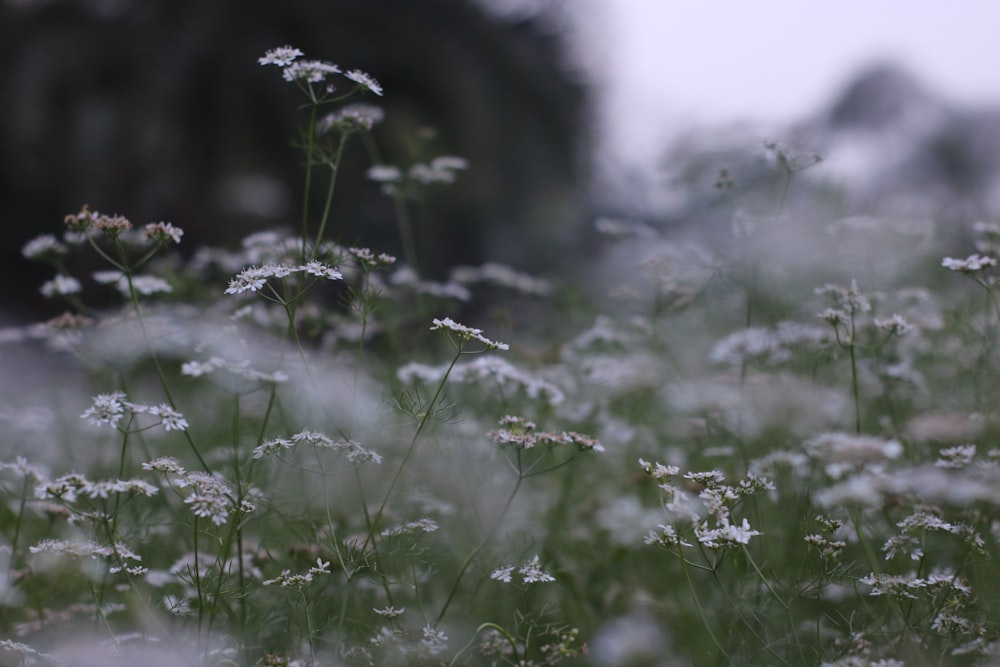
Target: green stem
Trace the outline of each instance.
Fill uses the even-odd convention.
[[[346,143],[348,135],[347,133],[341,133],[337,149],[333,159],[329,164],[331,171],[330,181],[319,228],[316,236],[313,248],[314,257],[324,236],[332,205],[332,200],[339,167]]]
[[[460,343],[455,356],[451,361],[443,377],[420,419],[416,430],[400,463],[381,502],[373,520],[368,536],[363,547],[368,546],[374,538],[375,533],[386,506],[397,485],[403,471],[414,452],[419,438],[424,428],[433,414],[435,406],[442,393],[450,375],[458,360],[462,355],[462,348]]]
[[[730,657],[714,632],[702,606],[689,571],[686,560],[680,552],[680,548],[678,546],[678,553],[685,579],[700,617],[705,628],[717,649],[725,659],[726,664],[736,664]]]
[[[138,294],[133,283],[131,271],[126,268],[124,272],[127,279],[131,304],[135,312],[144,343],[148,350],[166,399],[172,409],[177,410],[176,404],[171,393],[163,370],[145,324],[138,298]],[[211,473],[211,469],[199,451],[187,429],[180,431],[205,472]]]
[[[458,589],[460,583],[468,567],[479,552],[486,546],[496,533],[510,508],[522,482],[525,477],[519,475],[514,487],[508,497],[502,510],[492,528],[482,541],[473,549],[463,562],[442,608],[435,620],[433,624],[435,626],[440,623],[452,601]]]
[[[420,274],[420,270],[412,226],[404,197],[398,194],[393,197],[394,200],[401,242],[406,260],[415,273]]]
[[[848,348],[849,350],[852,379],[852,390],[855,412],[855,426],[856,434],[861,434],[861,407],[860,403],[856,351],[856,333],[854,312],[852,307],[850,340]]]
[[[302,263],[306,263],[307,253],[308,223],[309,213],[309,203],[312,175],[315,129],[318,105],[314,103],[311,107],[309,123],[307,127],[306,154],[306,170],[304,182],[303,203],[302,207],[301,256]]]

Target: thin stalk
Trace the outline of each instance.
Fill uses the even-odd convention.
[[[301,240],[302,244],[301,255],[302,264],[306,262],[307,254],[308,221],[309,215],[309,202],[312,176],[315,130],[318,104],[313,103],[311,107],[309,123],[307,127],[306,148],[306,170],[304,182],[302,213],[302,223]]]
[[[728,654],[718,638],[713,631],[710,623],[701,604],[683,554],[679,554],[682,568],[689,589],[702,622],[712,641],[724,658],[727,664],[735,664]]]
[[[126,270],[124,273],[127,280],[131,304],[136,313],[138,323],[144,343],[148,350],[166,399],[171,408],[176,411],[177,407],[169,388],[166,377],[148,333],[138,299],[138,295],[133,283],[131,271]],[[180,430],[192,451],[205,472],[211,473],[211,469],[199,451],[187,429]]]
[[[852,390],[855,412],[855,426],[856,434],[861,435],[861,411],[856,354],[856,328],[853,307],[851,313],[851,326],[849,346],[848,346],[850,358],[852,381]]]
[[[7,575],[9,580],[10,576],[13,571],[23,519],[25,511],[29,485],[28,476],[25,474],[21,497],[19,503],[18,512],[10,547],[10,556]]]
[[[367,538],[363,547],[368,546],[374,538],[374,534],[388,502],[397,485],[403,470],[415,451],[418,440],[423,430],[433,413],[436,404],[442,393],[450,375],[458,360],[462,355],[462,348],[460,343],[455,356],[451,361],[443,377],[420,419],[417,428],[399,465],[392,479],[389,487],[375,515]]]
[[[204,600],[201,583],[198,544],[198,516],[195,514],[193,524],[193,541],[194,569],[193,576],[197,590],[198,600],[198,630],[199,642],[201,638],[204,607]]]
[[[393,197],[396,211],[397,223],[399,228],[400,238],[405,257],[407,262],[414,271],[419,275],[420,271],[411,221],[404,197],[397,194]]]
[[[332,200],[339,167],[346,143],[348,135],[347,133],[341,133],[339,143],[333,159],[329,164],[331,171],[330,182],[328,188],[327,195],[318,231],[314,242],[313,249],[314,256],[323,238],[329,217],[332,205]]]
[[[491,540],[496,533],[510,508],[522,482],[525,477],[519,475],[514,487],[508,497],[501,512],[489,533],[484,538],[470,553],[463,562],[441,610],[437,616],[433,624],[435,626],[440,623],[452,601],[458,589],[460,583],[468,567],[476,556]]]

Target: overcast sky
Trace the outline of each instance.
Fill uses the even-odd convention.
[[[708,124],[742,120],[761,121],[769,125],[796,119],[829,103],[862,65],[889,60],[906,66],[931,89],[956,102],[1000,106],[1000,37],[1000,1],[988,0],[842,0],[819,3],[797,0],[593,0],[588,10],[603,29],[587,29],[599,42],[592,51],[605,97],[605,109],[617,141],[627,141],[640,146],[691,121]]]

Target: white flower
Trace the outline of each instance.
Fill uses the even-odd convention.
[[[190,506],[194,514],[199,517],[210,518],[215,525],[219,526],[226,523],[232,503],[227,483],[220,477],[203,472],[193,471],[187,473],[175,482],[178,488],[186,488],[192,490],[183,502]]]
[[[967,467],[975,458],[977,447],[973,444],[966,445],[947,448],[943,449],[939,452],[940,456],[935,462],[936,467],[957,469]]]
[[[270,65],[276,65],[280,67],[287,67],[297,58],[304,55],[302,51],[296,48],[287,45],[269,50],[265,54],[265,56],[258,59],[259,64],[263,66]]]
[[[76,278],[62,274],[60,274],[51,280],[44,283],[40,289],[42,295],[49,298],[57,294],[64,295],[79,293],[82,289],[80,282]]]
[[[68,249],[65,245],[58,241],[54,235],[50,234],[43,234],[27,242],[22,248],[21,252],[24,257],[30,259],[34,259],[47,254],[65,254]]]
[[[883,320],[879,318],[874,319],[874,325],[888,334],[900,336],[908,332],[911,328],[910,324],[897,314],[893,314],[888,320]]]
[[[383,92],[381,85],[372,77],[366,73],[356,69],[345,72],[344,76],[377,95],[381,96]]]
[[[183,230],[170,223],[164,222],[150,223],[145,226],[144,231],[144,236],[146,240],[162,242],[171,241],[179,244],[184,233]]]
[[[467,341],[475,340],[485,345],[487,349],[496,350],[509,350],[509,345],[487,339],[482,334],[482,330],[473,328],[460,324],[449,318],[439,319],[435,318],[429,330],[446,330],[457,334],[459,339]]]
[[[186,430],[189,425],[182,415],[167,404],[161,404],[161,405],[150,408],[149,413],[154,415],[160,417],[162,425],[166,431],[174,430]]]
[[[749,543],[751,537],[762,534],[751,528],[746,518],[743,519],[742,524],[738,526],[730,524],[728,518],[724,517],[717,528],[710,530],[705,522],[695,527],[695,534],[699,542],[706,547],[712,549],[735,546]]]
[[[537,583],[554,582],[556,578],[541,569],[539,556],[535,555],[532,559],[522,564],[518,571],[523,577],[524,583]]]
[[[150,295],[156,293],[169,293],[173,291],[172,287],[168,282],[161,278],[154,276],[134,276],[132,280],[132,286],[139,294],[146,295]],[[119,288],[123,294],[128,295],[128,282],[119,283]]]
[[[263,276],[260,268],[254,267],[248,267],[242,271],[236,276],[230,280],[228,288],[225,290],[225,294],[242,294],[248,292],[255,292],[263,287],[266,282],[266,276]]]
[[[182,475],[186,472],[177,459],[173,457],[160,457],[145,463],[140,466],[145,470]]]
[[[506,583],[510,583],[512,578],[512,573],[514,569],[514,565],[510,565],[495,569],[489,577],[493,580],[498,580]]]
[[[290,64],[283,69],[283,78],[290,82],[300,80],[304,80],[309,83],[317,83],[322,82],[329,74],[337,74],[341,72],[340,68],[332,63],[316,60],[309,60],[307,61],[297,61]]]
[[[301,267],[300,270],[303,270],[311,275],[322,277],[333,280],[339,280],[343,278],[343,275],[336,269],[320,262],[314,260]]]
[[[181,374],[193,377],[199,377],[215,370],[218,366],[211,361],[207,362],[190,361],[182,364],[181,369]]]
[[[424,655],[433,656],[440,654],[447,649],[448,636],[442,631],[436,631],[432,626],[428,625],[423,628],[423,637],[420,642],[420,647]]]
[[[309,573],[313,575],[318,574],[330,574],[330,561],[324,561],[320,558],[316,558],[316,565],[310,568]]]
[[[107,424],[113,426],[120,420],[124,413],[124,402],[126,397],[123,392],[114,392],[107,394],[99,394],[93,398],[93,405],[84,412],[81,417],[86,419],[91,423],[95,425]]]
[[[395,183],[402,180],[402,172],[398,167],[390,165],[374,165],[367,170],[367,175],[369,179],[377,182],[388,183]]]
[[[388,606],[383,608],[373,608],[373,611],[377,614],[386,618],[394,618],[402,615],[405,611],[405,607],[397,609],[393,606]]]
[[[977,254],[974,254],[964,259],[959,259],[947,257],[942,260],[941,266],[950,270],[963,273],[974,273],[997,265],[997,260],[993,258]]]

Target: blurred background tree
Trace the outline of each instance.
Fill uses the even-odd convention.
[[[20,260],[20,245],[37,234],[61,231],[63,216],[87,203],[97,211],[123,214],[137,224],[165,220],[186,229],[184,248],[233,242],[250,232],[281,225],[296,226],[300,214],[302,155],[290,142],[305,119],[297,109],[301,96],[272,69],[257,66],[265,50],[290,43],[310,57],[369,72],[384,86],[385,97],[365,100],[384,107],[387,120],[374,131],[383,161],[403,165],[444,154],[468,158],[471,169],[459,175],[460,187],[445,188],[429,204],[424,261],[431,275],[441,275],[450,265],[496,259],[530,270],[540,268],[578,241],[585,201],[590,113],[582,74],[568,66],[557,21],[541,12],[497,15],[473,0],[86,0],[12,0],[0,6],[0,184],[3,267],[16,288],[5,290],[4,315],[27,315],[47,271]],[[380,250],[398,251],[391,202],[363,175],[370,159],[358,141],[348,148],[337,189],[334,219],[343,242],[369,244]]]

